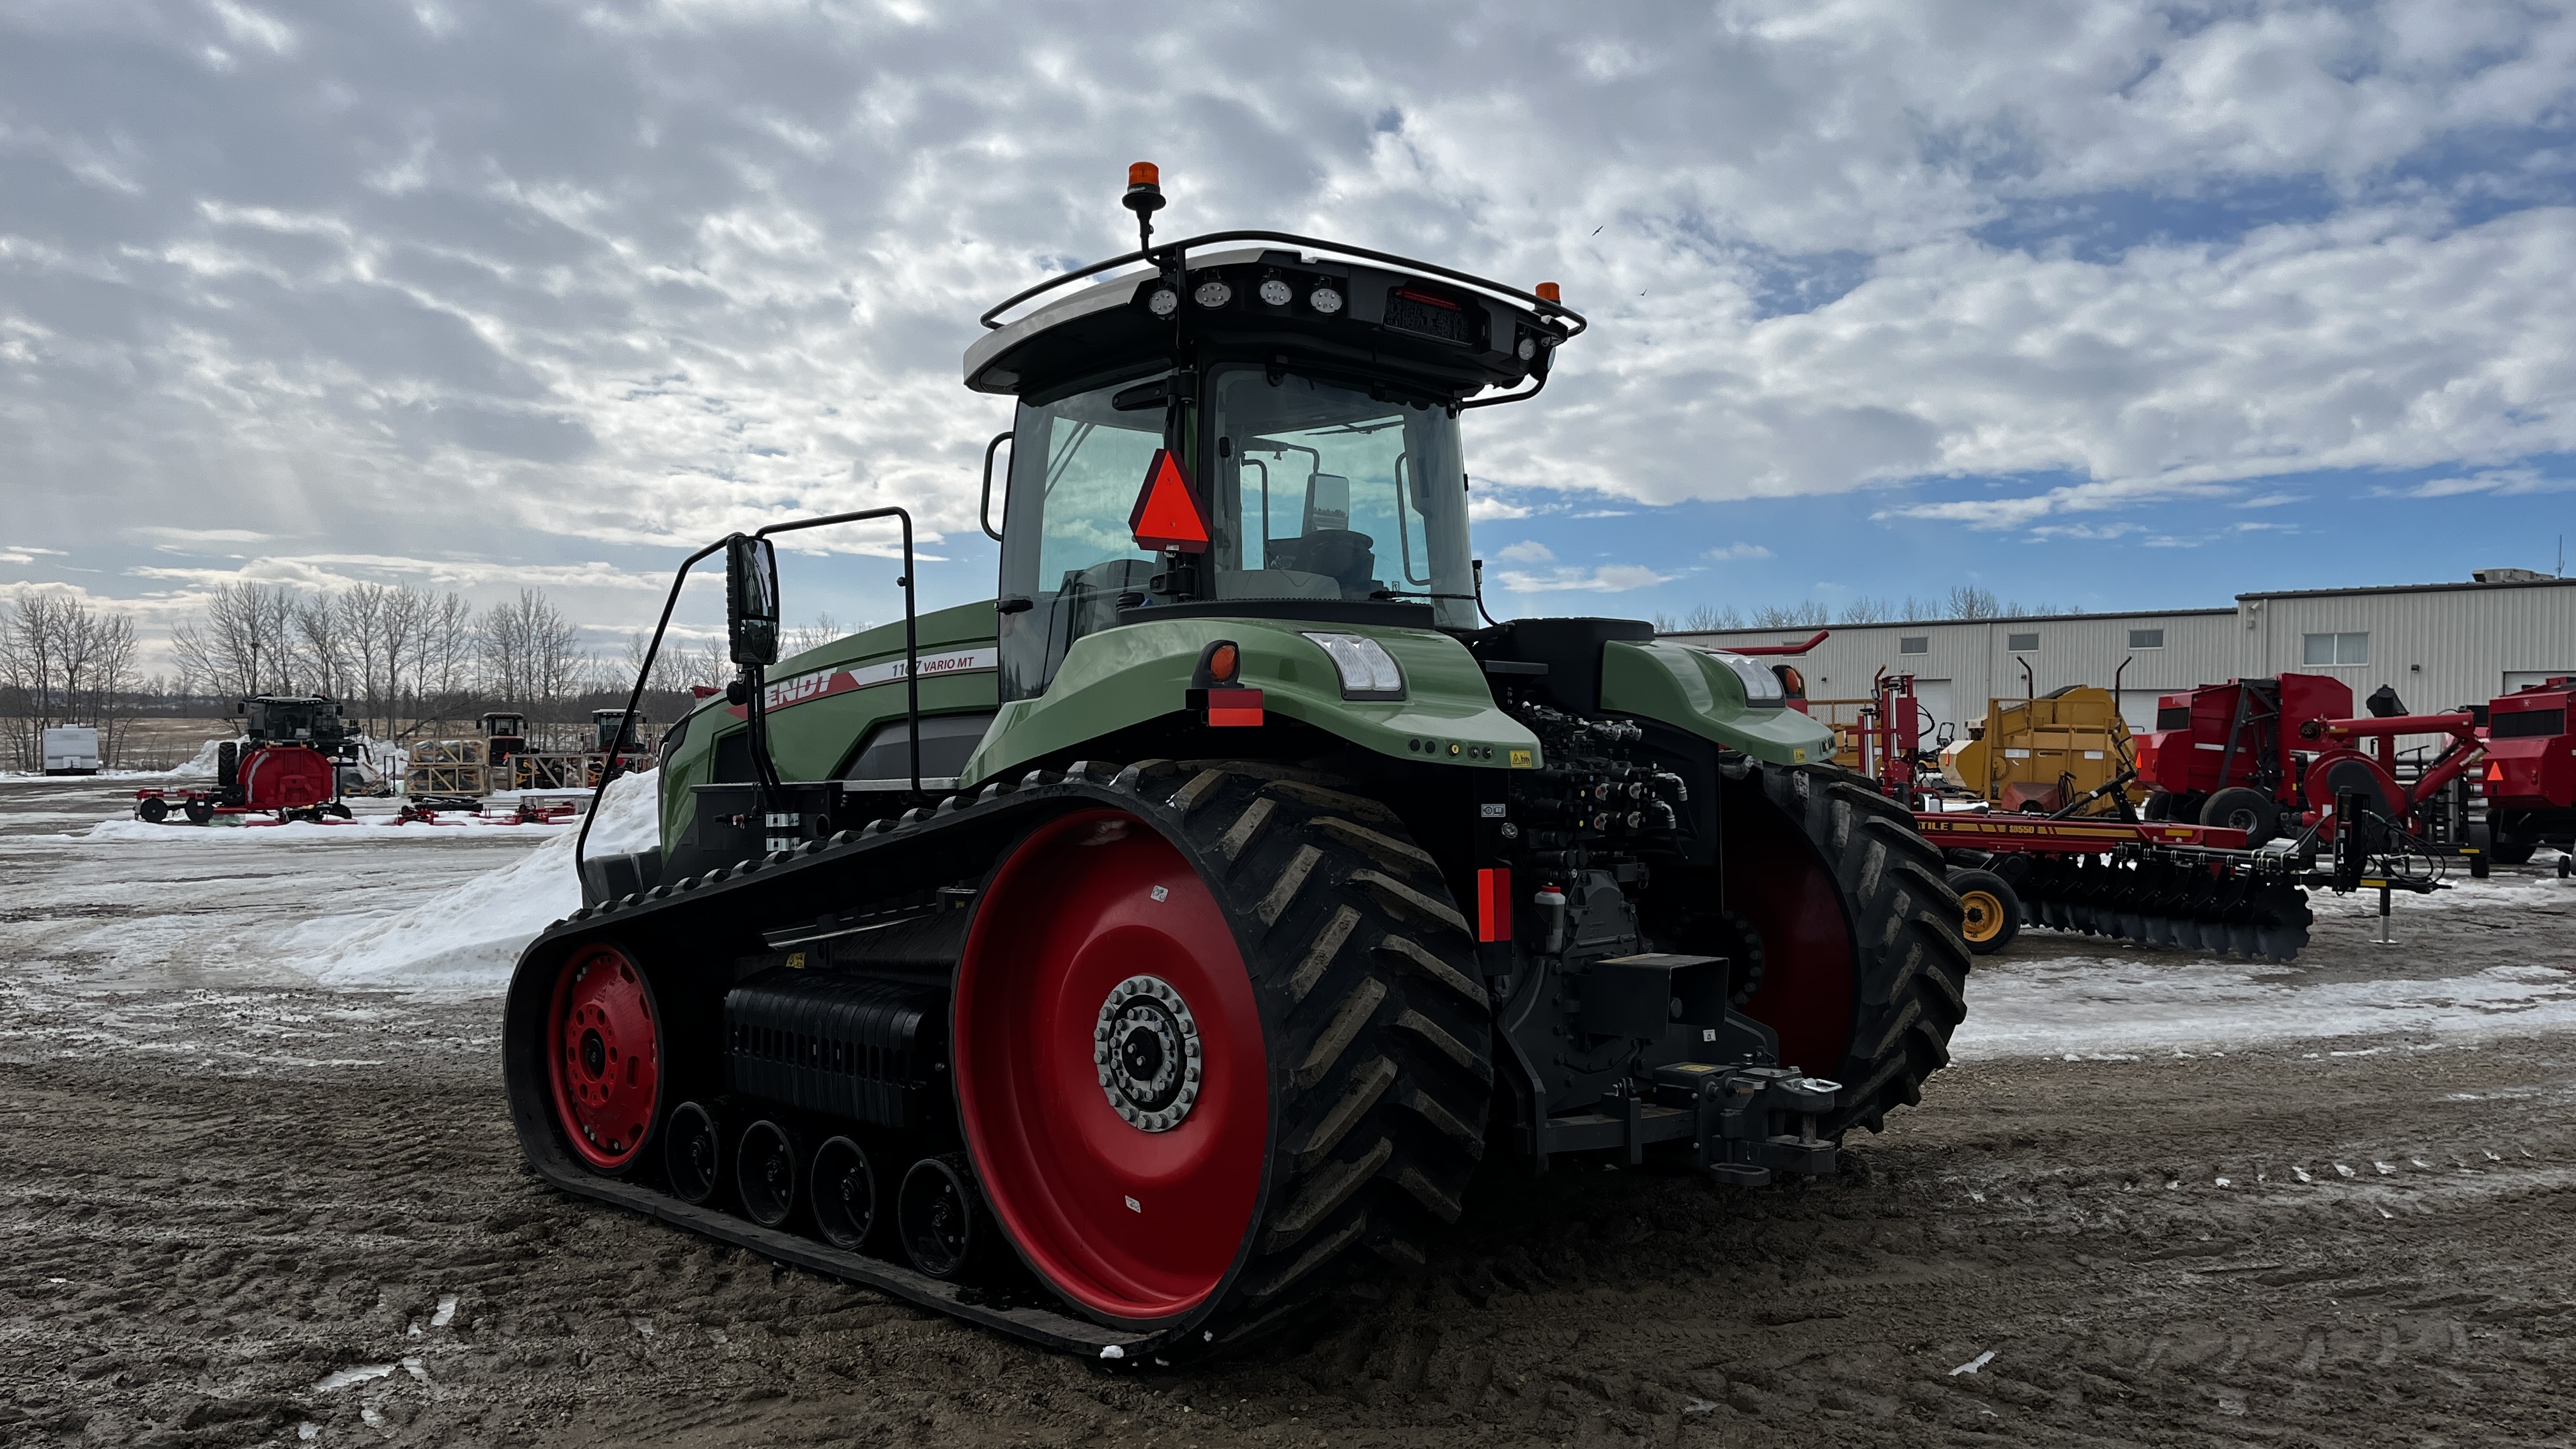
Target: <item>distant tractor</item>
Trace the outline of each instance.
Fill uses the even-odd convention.
[[[964,366],[969,388],[1014,402],[995,599],[917,616],[909,515],[897,508],[774,524],[694,553],[725,556],[733,685],[673,725],[662,747],[659,845],[581,861],[586,904],[525,949],[506,1000],[502,1053],[510,1114],[530,1166],[558,1186],[1087,1358],[1155,1363],[1213,1352],[1293,1322],[1333,1282],[1420,1265],[1490,1152],[1525,1173],[1667,1161],[1736,1188],[1833,1171],[1844,1135],[1919,1102],[1963,1013],[1968,957],[1940,857],[1869,782],[1827,765],[1833,738],[1761,659],[1661,640],[1644,620],[1480,617],[1461,416],[1536,393],[1583,322],[1548,283],[1528,292],[1448,268],[1280,232],[1232,231],[1165,243],[1061,274],[995,308]],[[903,620],[781,659],[773,534],[876,518],[904,526]],[[1142,221],[1163,201],[1149,166],[1127,194]]]
[[[137,791],[135,816],[150,823],[165,821],[175,811],[190,824],[208,824],[220,816],[267,815],[281,821],[351,817],[341,798],[342,766],[356,761],[360,744],[335,701],[323,696],[260,696],[237,702],[235,713],[244,718],[243,737],[218,745],[215,789],[204,792],[151,788]]]

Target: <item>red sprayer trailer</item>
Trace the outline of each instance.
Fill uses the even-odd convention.
[[[244,739],[219,745],[214,791],[137,790],[134,810],[138,819],[156,823],[168,819],[175,809],[188,823],[205,825],[220,817],[268,816],[277,821],[348,819],[351,813],[340,798],[340,766],[356,760],[358,743],[333,700],[319,696],[261,696],[237,702],[235,713],[244,717]]]

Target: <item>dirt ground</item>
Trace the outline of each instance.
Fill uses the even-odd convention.
[[[1346,1292],[1321,1336],[1190,1373],[1106,1372],[545,1188],[523,1172],[500,1104],[496,998],[321,990],[238,964],[206,976],[173,950],[140,967],[118,955],[118,923],[152,913],[142,876],[171,868],[0,831],[0,1384],[0,1444],[1270,1444],[1274,1445],[2575,1444],[2576,1038],[2548,980],[2517,1002],[2462,1007],[2498,962],[2576,976],[2576,890],[2530,870],[2518,905],[2401,915],[2402,947],[2373,947],[2359,906],[2341,902],[2298,967],[2257,981],[2272,1012],[2401,996],[2454,1012],[2372,1031],[2221,1044],[2114,1038],[2154,1003],[2070,969],[2094,959],[2105,983],[2179,978],[2188,959],[2038,934],[1982,965],[1969,1001],[2029,1015],[2037,981],[2088,1022],[2079,1051],[1967,1046],[1917,1109],[1855,1145],[1840,1176],[1800,1188],[1722,1191],[1680,1174],[1598,1168],[1488,1181],[1423,1278]]]

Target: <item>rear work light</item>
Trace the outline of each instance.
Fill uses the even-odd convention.
[[[1392,656],[1377,640],[1359,635],[1343,633],[1304,632],[1302,636],[1317,645],[1333,661],[1345,700],[1401,700],[1406,696],[1402,671]]]

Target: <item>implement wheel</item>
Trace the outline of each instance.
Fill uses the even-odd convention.
[[[1973,955],[1990,955],[2003,949],[2015,938],[2022,921],[2022,907],[2016,891],[2000,875],[1981,869],[1959,869],[1949,872],[1948,882],[1960,898],[1963,911],[1961,934]]]
[[[1919,1104],[1923,1082],[1948,1062],[1947,1042],[1964,1014],[1970,948],[1961,933],[1963,911],[1940,853],[1916,831],[1912,817],[1855,775],[1835,768],[1764,766],[1728,789],[1721,806],[1724,904],[1751,924],[1762,946],[1762,984],[1742,1009],[1778,1032],[1782,1062],[1842,1083],[1834,1112],[1817,1129],[1837,1139],[1852,1125],[1880,1131],[1887,1110]]]
[[[1019,1256],[1070,1306],[1106,1323],[1190,1332],[1193,1345],[1220,1343],[1272,1321],[1328,1283],[1358,1249],[1417,1265],[1425,1219],[1452,1220],[1478,1151],[1491,1079],[1489,1011],[1465,927],[1433,865],[1375,802],[1245,765],[1193,768],[1141,787],[1136,811],[1085,810],[1042,825],[1010,851],[980,901],[958,977],[953,1040],[961,1118],[980,1188]]]
[[[663,1074],[660,1019],[651,987],[640,967],[617,947],[598,943],[574,954],[562,967],[553,993],[546,1036],[553,1104],[567,1143],[587,1166],[604,1174],[621,1174],[634,1167],[657,1120]]]

